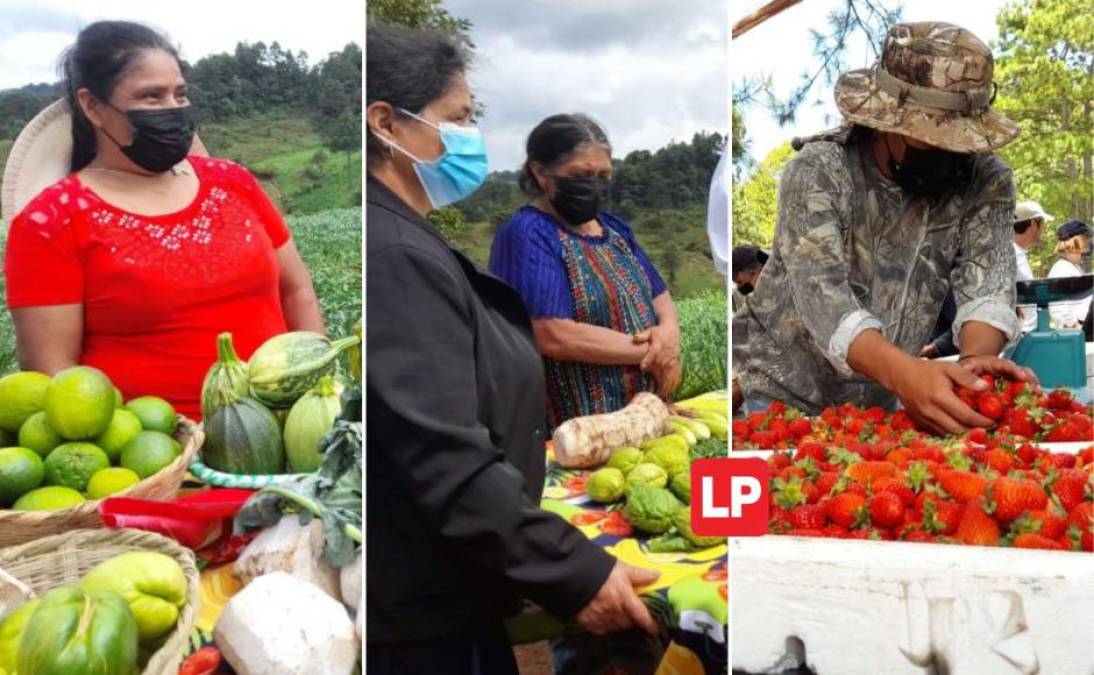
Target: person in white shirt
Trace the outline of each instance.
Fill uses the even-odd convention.
[[[1092,230],[1087,224],[1079,220],[1070,220],[1057,230],[1057,244],[1056,251],[1060,257],[1050,270],[1048,278],[1056,278],[1080,276],[1085,274],[1083,258],[1090,255],[1092,243]],[[1050,312],[1056,328],[1076,329],[1081,327],[1091,304],[1091,296],[1079,301],[1055,303],[1050,306]]]
[[[723,151],[715,170],[710,187],[708,200],[707,223],[707,232],[716,271],[723,276],[727,276],[729,239],[729,200],[728,196],[729,184],[728,164],[731,152],[728,140],[726,146]]]
[[[1033,280],[1034,276],[1028,258],[1028,250],[1039,242],[1045,225],[1054,220],[1053,216],[1045,212],[1039,203],[1032,201],[1023,201],[1016,205],[1013,227],[1014,231],[1014,247],[1017,265],[1016,281]],[[1018,307],[1019,314],[1022,320],[1021,328],[1023,333],[1028,333],[1036,327],[1036,307],[1032,305],[1023,305]]]

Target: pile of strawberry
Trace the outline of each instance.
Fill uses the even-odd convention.
[[[807,418],[800,411],[775,401],[766,411],[753,413],[745,420],[737,420],[732,423],[733,449],[788,449],[810,441],[834,444],[891,442],[906,443],[916,438],[932,438],[926,432],[919,430],[904,410],[888,413],[878,406],[865,409],[849,404],[824,409],[819,417]],[[1015,441],[1027,440],[1049,442],[1086,442],[1094,438],[1094,420],[1089,407],[1074,400],[1067,389],[1058,389],[1047,393],[1037,393],[1026,383],[986,375],[981,377],[989,386],[984,392],[978,392],[962,387],[954,391],[964,402],[982,415],[997,422],[990,434],[987,429],[973,430],[980,437]]]
[[[896,540],[1063,550],[1094,551],[1094,445],[1076,454],[1046,452],[1028,443],[1016,445],[970,434],[966,439],[941,441],[918,437],[905,441],[853,442],[842,445],[809,441],[801,442],[794,453],[776,452],[768,460],[771,471],[769,531],[776,534],[857,539]]]

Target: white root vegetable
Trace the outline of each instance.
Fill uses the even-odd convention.
[[[256,579],[228,602],[214,630],[214,637],[225,659],[238,675],[351,675],[357,662],[359,649],[354,625],[342,603],[325,594],[313,585],[282,572],[276,572]]]
[[[360,610],[362,595],[363,580],[362,575],[362,555],[360,550],[351,564],[342,568],[340,572],[341,601],[356,612]]]
[[[645,442],[669,433],[669,409],[661,399],[652,393],[643,392],[636,395],[626,407],[613,413],[575,418],[565,422],[555,430],[553,436],[555,457],[561,466],[567,468],[588,468],[600,465],[608,460],[615,449],[627,446],[638,446]]]
[[[244,585],[261,576],[275,572],[282,571],[314,585],[335,599],[339,599],[339,573],[321,557],[324,543],[322,523],[315,518],[306,526],[302,526],[297,517],[284,517],[274,526],[263,531],[246,547],[234,566],[234,571]]]

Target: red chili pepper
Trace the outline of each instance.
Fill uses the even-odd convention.
[[[185,660],[179,670],[179,675],[214,675],[221,662],[221,654],[219,649],[210,646],[200,649]]]

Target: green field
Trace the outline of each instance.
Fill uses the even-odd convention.
[[[329,331],[333,335],[344,335],[361,315],[362,282],[361,271],[361,255],[362,235],[360,207],[329,210],[312,214],[288,215],[287,221],[301,254],[312,276]],[[17,368],[14,349],[14,340],[10,313],[5,310],[0,311],[0,373],[7,373]],[[0,298],[3,297],[4,280],[0,275]],[[0,231],[0,249],[4,243],[3,231]]]
[[[677,298],[691,297],[708,290],[725,290],[725,280],[714,269],[706,233],[706,213],[702,208],[666,210],[641,214],[628,222],[641,246],[667,283],[673,296]],[[496,226],[488,222],[467,223],[462,231],[453,236],[453,244],[480,265],[486,266]]]

